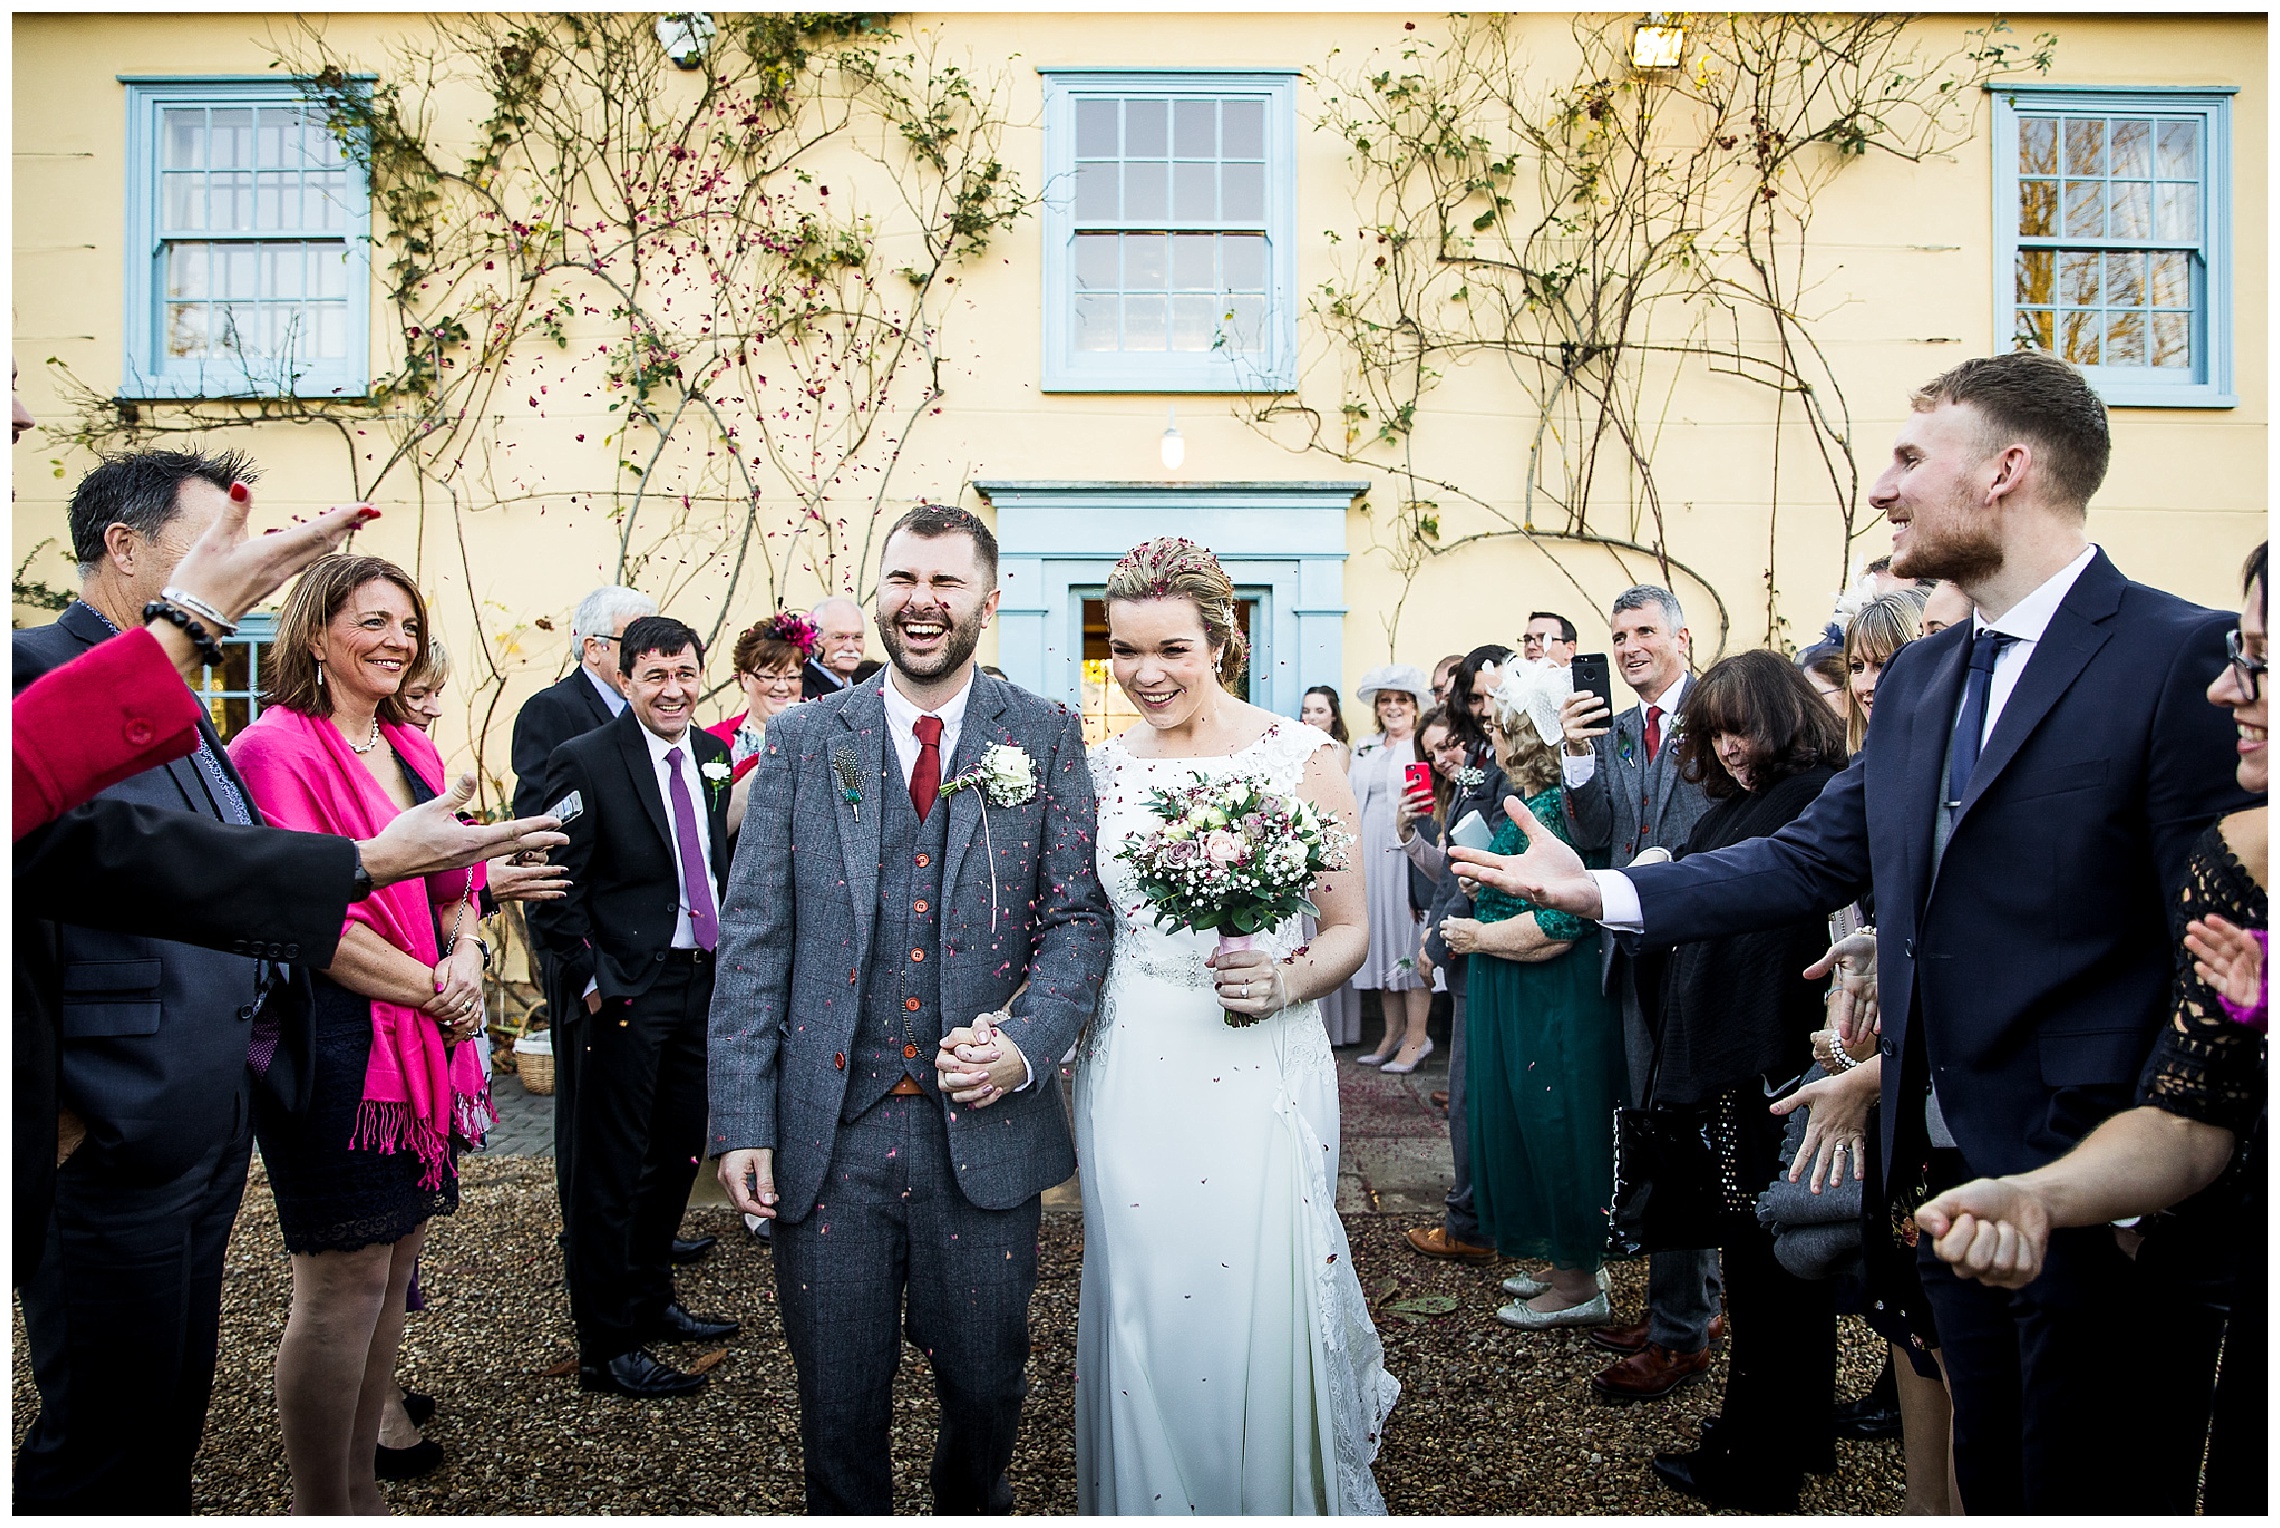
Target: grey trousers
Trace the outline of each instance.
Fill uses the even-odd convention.
[[[1445,1200],[1445,1232],[1451,1239],[1479,1245],[1479,1222],[1474,1212],[1470,1163],[1466,1057],[1467,997],[1461,976],[1452,974],[1450,985],[1452,1008],[1448,1093],[1448,1128],[1454,1168],[1453,1185]]]
[[[1676,1353],[1696,1353],[1707,1347],[1709,1323],[1719,1312],[1722,1290],[1717,1249],[1711,1248],[1650,1253],[1648,1289],[1648,1341]],[[1653,1057],[1653,1038],[1637,993],[1630,961],[1619,954],[1609,976],[1620,997],[1630,1105],[1641,1107]]]
[[[933,1099],[889,1096],[839,1129],[818,1204],[801,1221],[776,1225],[773,1256],[780,1306],[797,1372],[808,1511],[812,1514],[887,1516],[895,1506],[890,1456],[891,1392],[904,1336],[929,1357],[941,1412],[930,1480],[936,1514],[1006,1514],[1013,1502],[1006,1478],[1027,1386],[1028,1306],[1036,1282],[1040,1200],[1003,1212],[970,1204],[952,1178],[942,1109]]]

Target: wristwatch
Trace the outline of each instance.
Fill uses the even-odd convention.
[[[352,841],[351,846],[355,861],[350,901],[357,902],[368,898],[375,890],[373,880],[362,860],[360,848]]]

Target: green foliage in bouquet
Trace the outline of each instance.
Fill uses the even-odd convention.
[[[1343,868],[1343,852],[1351,836],[1301,798],[1277,794],[1256,777],[1240,776],[1179,789],[1159,788],[1150,793],[1149,807],[1164,826],[1129,843],[1118,855],[1134,867],[1139,885],[1161,927],[1227,935],[1255,935],[1299,914],[1317,914],[1308,894],[1322,871]]]

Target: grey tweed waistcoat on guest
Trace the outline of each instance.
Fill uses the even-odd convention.
[[[938,1091],[933,1061],[945,1024],[940,1002],[941,890],[952,798],[942,797],[921,824],[905,790],[881,791],[882,809],[877,919],[870,949],[865,1009],[855,1036],[841,1118],[852,1122],[889,1093],[906,1075],[932,1096]]]

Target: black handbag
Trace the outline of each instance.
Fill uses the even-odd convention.
[[[1735,1178],[1739,1144],[1734,1091],[1726,1090],[1709,1102],[1683,1105],[1657,1104],[1654,1097],[1662,1053],[1663,1032],[1659,1026],[1641,1107],[1619,1107],[1615,1113],[1615,1182],[1607,1249],[1609,1258],[1632,1259],[1651,1252],[1718,1247],[1734,1213],[1754,1213],[1754,1194],[1744,1194]]]

